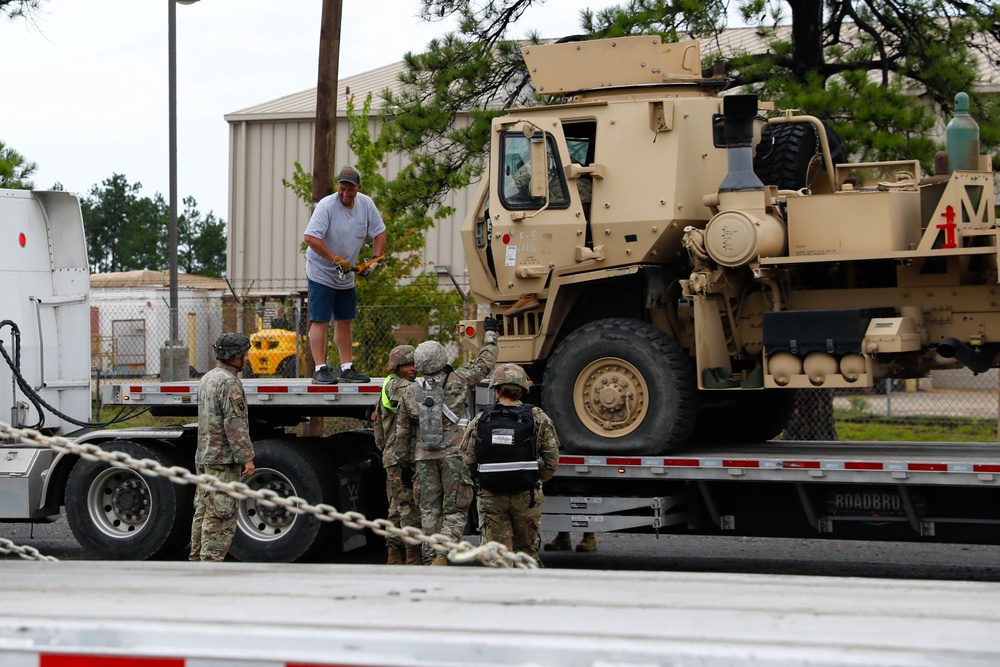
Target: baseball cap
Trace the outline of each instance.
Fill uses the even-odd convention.
[[[343,169],[342,169],[338,177],[338,182],[347,182],[360,187],[360,173],[355,169],[348,167]]]

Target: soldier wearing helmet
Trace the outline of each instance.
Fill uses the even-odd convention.
[[[408,452],[396,446],[396,417],[402,392],[416,377],[414,366],[414,347],[410,345],[400,345],[391,350],[387,364],[389,372],[383,383],[381,395],[373,416],[375,441],[383,456],[383,464],[386,474],[386,490],[389,503],[388,520],[398,527],[420,526],[419,513],[414,500],[412,487],[413,465]],[[386,543],[388,555],[387,564],[401,564],[422,565],[421,547],[406,544],[398,536],[386,536]]]
[[[198,388],[198,437],[195,464],[197,474],[211,473],[223,482],[235,482],[254,474],[254,449],[249,435],[248,408],[242,383],[237,375],[244,367],[251,344],[245,335],[238,333],[223,333],[212,347],[219,364],[201,378]],[[195,561],[220,561],[224,559],[231,545],[236,529],[238,500],[223,493],[198,489],[195,498],[195,514],[192,526],[192,545],[189,558]]]
[[[397,420],[397,447],[407,452],[414,465],[413,490],[420,514],[422,531],[428,534],[441,533],[456,541],[461,539],[473,493],[471,476],[461,457],[459,446],[468,419],[470,392],[482,380],[488,377],[495,366],[498,350],[498,322],[488,315],[482,324],[485,331],[484,343],[477,358],[452,371],[443,346],[435,341],[424,341],[414,351],[415,371],[423,376],[403,390]],[[434,554],[431,565],[448,565],[446,555]],[[430,559],[432,554],[427,550],[424,555]]]
[[[483,542],[496,541],[510,549],[537,558],[540,544],[539,534],[543,502],[542,483],[554,476],[559,460],[559,441],[552,421],[540,408],[520,401],[530,389],[530,382],[523,368],[515,364],[501,364],[494,371],[491,383],[496,403],[479,413],[466,430],[461,445],[462,457],[477,480],[479,525]]]

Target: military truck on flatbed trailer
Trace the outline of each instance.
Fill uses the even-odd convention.
[[[525,47],[524,57],[538,93],[569,98],[566,104],[515,109],[493,121],[488,167],[462,231],[472,295],[501,319],[500,360],[526,365],[569,452],[603,454],[663,454],[687,442],[762,442],[783,431],[797,391],[818,388],[864,388],[886,378],[916,378],[933,369],[967,366],[977,373],[1000,364],[1000,301],[992,162],[980,155],[977,169],[952,171],[947,177],[925,178],[918,160],[847,164],[835,134],[817,117],[775,112],[752,95],[722,94],[725,78],[703,78],[698,43],[662,44],[655,35]]]

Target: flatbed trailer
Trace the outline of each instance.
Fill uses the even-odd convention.
[[[771,441],[757,444],[709,445],[692,443],[666,456],[562,455],[555,477],[547,484],[542,530],[589,532],[644,531],[773,536],[945,541],[1000,544],[1000,445],[994,443]],[[258,424],[302,414],[367,416],[373,408],[382,382],[378,377],[367,384],[322,386],[305,380],[257,379],[244,381],[252,421]],[[106,403],[147,406],[156,414],[195,415],[197,383],[133,383],[105,387]],[[482,406],[488,399],[488,388],[478,387],[475,403]]]

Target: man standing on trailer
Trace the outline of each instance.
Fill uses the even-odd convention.
[[[354,272],[366,278],[378,267],[386,245],[386,227],[372,199],[360,192],[360,173],[352,168],[345,168],[339,174],[337,192],[322,199],[316,206],[304,234],[304,240],[308,247],[306,254],[306,271],[309,293],[309,345],[316,368],[312,381],[319,384],[354,383],[368,382],[370,378],[354,369],[352,323],[357,314],[357,297]],[[341,367],[332,371],[327,364],[327,338],[331,318],[334,322],[334,339]],[[374,257],[354,267],[366,238],[372,238]]]
[[[427,534],[441,533],[455,541],[461,540],[473,494],[472,481],[459,449],[465,426],[468,422],[469,396],[476,384],[490,375],[495,365],[498,352],[498,322],[488,315],[483,322],[484,342],[477,359],[451,370],[444,347],[438,341],[426,341],[418,345],[414,353],[415,370],[423,376],[404,389],[397,419],[397,446],[406,449],[415,463],[414,480],[414,496],[420,511],[422,531]],[[443,566],[449,563],[444,553],[437,553],[430,565]]]
[[[241,333],[223,333],[212,346],[219,364],[200,379],[198,390],[198,432],[195,462],[196,474],[208,473],[229,484],[254,474],[254,449],[249,435],[248,408],[242,383],[237,375],[247,362],[247,354],[251,346],[249,339]],[[223,561],[230,548],[237,525],[238,499],[221,492],[198,489],[195,496],[195,514],[192,526],[192,544],[189,559],[193,561]]]

